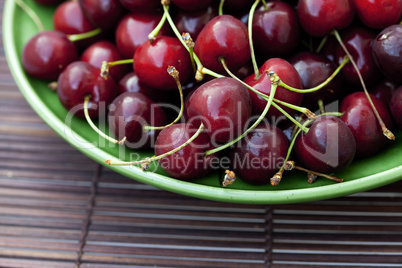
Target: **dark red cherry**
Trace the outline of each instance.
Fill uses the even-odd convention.
[[[355,11],[352,0],[299,0],[297,10],[301,25],[306,32],[312,36],[321,37],[326,35],[333,29],[342,29],[348,27],[353,21]]]
[[[369,92],[373,95],[380,99],[387,107],[392,97],[393,92],[394,92],[398,85],[386,79],[384,79],[370,88],[369,87]]]
[[[137,13],[128,14],[121,19],[117,26],[115,34],[115,43],[121,54],[125,58],[132,58],[137,48],[141,45],[148,40],[148,36],[151,31],[157,26],[163,14],[156,13],[136,12]],[[168,24],[166,23],[159,32],[158,36],[167,35],[170,33]]]
[[[208,22],[215,17],[218,16],[218,9],[216,5],[211,5],[204,9],[192,11],[180,10],[177,13],[174,20],[176,26],[180,33],[188,32],[193,40],[197,40],[196,39],[201,31]]]
[[[352,161],[356,152],[356,143],[353,134],[346,124],[337,117],[324,115],[317,118],[311,125],[307,133],[301,132],[296,139],[294,150],[300,163],[306,168],[318,172],[327,174],[336,172],[348,166]]]
[[[155,130],[148,131],[144,131],[143,126],[163,126],[167,124],[167,119],[163,109],[143,94],[136,92],[126,92],[117,96],[109,106],[108,121],[109,125],[109,129],[113,136],[120,140],[126,137],[125,145],[130,148],[135,149],[140,149],[153,147],[157,135],[160,132]]]
[[[153,12],[157,10],[162,8],[160,0],[120,0],[121,4],[126,8],[132,12],[137,14],[139,10],[145,11],[149,11]]]
[[[393,117],[394,120],[399,129],[402,129],[402,86],[399,86],[395,91],[392,96],[389,106],[389,108]]]
[[[285,159],[289,146],[289,142],[286,136],[278,127],[268,124],[262,124],[255,128],[232,149],[230,154],[232,167],[237,176],[238,176],[245,181],[252,184],[265,184],[270,182],[270,178],[279,170]]]
[[[211,4],[212,0],[171,0],[176,6],[183,10],[194,11],[201,10],[206,8]]]
[[[175,153],[158,160],[160,166],[168,175],[174,178],[187,181],[202,177],[211,172],[211,160],[215,157],[214,155],[204,156],[204,152],[213,148],[210,138],[205,132],[201,132],[191,143]],[[158,136],[155,145],[155,157],[171,151],[183,144],[191,138],[196,131],[193,126],[193,125],[185,123],[178,123],[170,126],[162,130]]]
[[[140,82],[148,86],[162,90],[177,90],[177,86],[175,80],[168,74],[167,70],[168,66],[174,66],[179,72],[180,81],[182,85],[188,84],[193,78],[194,74],[189,54],[188,52],[177,38],[165,36],[161,36],[156,38],[153,42],[146,41],[137,49],[134,55],[134,69],[140,80]]]
[[[267,11],[262,5],[255,13],[253,19],[253,24],[252,28],[253,34],[253,41],[256,52],[265,60],[272,57],[282,57],[290,54],[298,47],[300,40],[300,29],[299,22],[295,9],[285,2],[273,1],[267,3]]]
[[[116,85],[113,79],[105,79],[100,76],[100,70],[85,62],[77,61],[67,66],[65,70],[60,75],[57,82],[57,91],[58,97],[62,105],[72,114],[79,117],[84,117],[83,104],[86,96],[91,96],[88,106],[88,111],[91,118],[95,119],[99,117],[99,111],[101,107],[106,108],[113,100],[117,94],[118,90]]]
[[[398,83],[402,83],[402,25],[398,24],[399,25],[393,25],[388,27],[381,32],[374,41],[373,46],[373,51],[374,59],[377,65],[384,75],[388,77],[392,81]]]
[[[387,27],[393,24],[397,24],[401,16],[402,10],[402,2],[399,0],[353,0],[357,13],[361,21],[367,26],[376,29],[382,29]]]
[[[78,54],[75,45],[69,40],[65,34],[57,31],[43,31],[31,38],[24,47],[22,54],[22,64],[25,71],[30,75],[39,79],[52,80],[56,80],[65,67],[72,62],[76,61],[78,58]]]
[[[250,96],[247,89],[239,82],[232,78],[223,77],[214,79],[203,84],[192,94],[188,102],[187,111],[189,118],[196,119],[204,124],[205,130],[211,137],[212,141],[223,142],[227,142],[237,137],[244,132],[245,126],[251,115],[251,105]]]
[[[258,71],[262,74],[256,81],[254,74],[246,78],[244,82],[262,93],[269,95],[271,91],[271,81],[265,72],[268,70],[274,71],[285,84],[299,89],[303,88],[301,79],[296,69],[287,61],[279,58],[271,58],[262,65]],[[284,101],[297,106],[302,104],[303,94],[293,92],[278,86],[274,97],[279,100]],[[253,92],[250,91],[250,96],[252,100],[253,114],[261,114],[268,102]],[[266,117],[278,117],[282,115],[280,111],[271,106]],[[280,106],[289,113],[293,114],[293,110]]]
[[[78,0],[84,14],[87,19],[95,26],[102,29],[103,31],[110,32],[115,29],[117,24],[126,12],[126,10],[121,4],[119,0]]]
[[[336,67],[334,63],[320,55],[310,52],[300,52],[292,57],[289,61],[295,68],[300,76],[304,88],[307,89],[312,88],[319,85],[327,79],[335,71]],[[331,82],[321,89],[315,92],[303,94],[303,105],[314,109],[318,109],[317,102],[320,99],[326,104],[336,100],[340,95],[342,91],[343,80],[341,75],[339,73]]]
[[[117,61],[123,59],[115,45],[109,41],[100,41],[95,43],[90,46],[82,53],[81,57],[81,61],[87,62],[96,68],[100,69],[104,61],[109,62]],[[109,72],[111,77],[117,82],[126,74],[131,70],[131,66],[127,65],[117,65],[110,68]]]
[[[356,157],[368,157],[374,155],[379,151],[387,144],[388,140],[383,134],[379,124],[364,92],[356,92],[347,96],[342,102],[340,108],[340,112],[344,113],[341,118],[351,130],[356,142]],[[380,116],[388,128],[392,129],[392,120],[386,106],[378,99],[372,95],[370,97]]]
[[[377,34],[366,28],[360,27],[350,27],[341,33],[341,37],[346,47],[354,59],[366,85],[369,85],[379,81],[382,78],[373,58],[372,49],[372,45]],[[349,83],[355,85],[360,85],[361,83],[355,70],[352,64],[348,62],[342,69],[342,73],[345,80]],[[340,45],[338,45],[335,52],[336,62],[340,64],[346,54]]]
[[[205,26],[198,36],[195,42],[194,52],[195,52],[205,67],[219,73],[226,73],[219,59],[224,58],[229,69],[235,71],[247,63],[250,58],[250,48],[248,40],[248,34],[247,27],[238,19],[230,15],[222,15],[214,18]]]

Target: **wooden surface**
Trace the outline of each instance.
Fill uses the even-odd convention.
[[[98,165],[62,140],[35,114],[21,95],[10,75],[2,47],[0,53],[0,267],[117,267],[270,267],[274,268],[299,267],[402,267],[402,181],[382,188],[337,199],[291,205],[266,206],[239,205],[213,202],[181,196],[154,188],[123,177]]]

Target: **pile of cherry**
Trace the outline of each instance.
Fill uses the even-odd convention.
[[[94,130],[94,135],[99,135],[136,150],[153,148],[156,156],[131,162],[104,159],[109,165],[140,165],[145,171],[154,160],[173,178],[190,180],[204,176],[216,169],[226,170],[222,186],[232,184],[236,176],[249,183],[278,185],[285,170],[299,169],[307,172],[309,183],[321,176],[337,181],[343,180],[330,175],[348,166],[354,159],[372,156],[393,142],[393,132],[402,127],[402,30],[401,24],[402,0],[301,0],[297,1],[199,0],[141,0],[85,0],[61,2],[57,0],[36,0],[39,4],[58,5],[53,18],[54,31],[41,31],[26,43],[22,56],[23,68],[32,77],[47,80],[57,92],[60,102],[69,112],[88,121]],[[110,136],[99,130],[92,120],[107,117]],[[108,107],[108,114],[101,114],[101,106]]]

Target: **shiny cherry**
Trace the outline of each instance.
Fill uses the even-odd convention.
[[[353,0],[357,13],[361,21],[367,26],[371,28],[378,29],[383,29],[393,24],[397,24],[401,16],[402,12],[402,2],[399,0]]]
[[[174,178],[187,181],[202,177],[211,172],[211,160],[216,156],[210,155],[205,157],[204,152],[213,148],[210,138],[205,132],[201,132],[191,143],[175,153],[158,160],[160,166],[168,175]],[[158,136],[156,141],[154,150],[156,156],[169,152],[174,149],[185,143],[188,139],[192,137],[196,131],[193,125],[186,123],[178,123],[170,126],[162,130]]]
[[[279,170],[286,157],[289,146],[289,141],[283,132],[276,126],[268,124],[261,124],[254,129],[233,148],[230,153],[231,163],[234,172],[243,180],[252,184],[266,184],[270,182],[270,178]]]
[[[326,35],[333,29],[342,29],[348,27],[353,21],[355,11],[352,0],[300,0],[298,3],[297,10],[301,25],[306,32],[311,35],[317,37],[321,37]]]
[[[386,79],[384,79],[370,88],[369,87],[369,92],[373,95],[380,99],[387,107],[392,97],[393,92],[394,92],[398,85]]]
[[[336,172],[348,166],[354,158],[356,151],[356,143],[353,134],[346,124],[338,118],[333,116],[324,115],[319,117],[311,124],[307,133],[301,132],[296,139],[294,150],[299,161],[305,168],[326,174]]]
[[[167,124],[167,119],[163,109],[143,94],[136,92],[126,92],[117,96],[109,106],[108,121],[109,125],[109,129],[113,136],[120,140],[126,137],[125,145],[130,148],[135,149],[140,149],[152,147],[159,132],[155,130],[145,131],[143,130],[143,126],[163,126]]]
[[[402,129],[402,86],[399,86],[395,91],[392,96],[389,106],[389,108],[393,117],[394,120],[399,129]]]
[[[195,118],[203,123],[205,127],[205,131],[210,135],[213,141],[222,142],[228,142],[243,133],[245,126],[251,115],[251,103],[250,96],[247,89],[239,82],[232,78],[223,77],[214,79],[203,84],[193,93],[189,99],[187,109],[187,113],[190,118]]]
[[[229,69],[235,71],[247,63],[251,57],[250,52],[250,48],[248,40],[248,34],[247,27],[238,19],[230,15],[222,15],[214,18],[206,25],[199,34],[195,42],[194,52],[195,52],[205,67],[219,73],[226,73],[219,58],[224,58]]]
[[[22,65],[25,71],[30,75],[37,78],[47,80],[56,80],[65,67],[78,59],[78,54],[75,45],[69,40],[65,34],[57,31],[43,31],[31,38],[24,47],[22,54]]]
[[[388,139],[383,135],[382,130],[377,120],[364,92],[356,92],[351,94],[350,94],[344,98],[340,106],[340,110],[343,114],[341,118],[351,130],[356,142],[356,157],[368,157],[374,155],[384,147],[388,143]],[[386,106],[378,99],[375,96],[371,95],[371,99],[380,116],[388,128],[392,129],[392,120]]]
[[[66,109],[68,111],[79,117],[84,117],[83,104],[86,96],[91,96],[88,106],[88,111],[91,118],[95,119],[99,117],[99,113],[101,106],[106,107],[111,103],[117,94],[117,86],[113,79],[105,79],[100,76],[100,70],[85,62],[77,61],[68,65],[60,75],[57,82],[57,94],[61,103]]]

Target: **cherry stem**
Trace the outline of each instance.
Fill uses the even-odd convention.
[[[315,119],[316,117],[316,115],[307,108],[299,106],[294,105],[277,99],[274,99],[275,102],[291,109],[302,113],[306,115],[309,119]]]
[[[38,16],[33,10],[32,8],[27,5],[24,1],[20,0],[15,0],[15,3],[30,17],[35,24],[39,32],[41,32],[45,30],[43,24]]]
[[[101,77],[107,79],[109,75],[109,71],[110,67],[112,67],[118,65],[129,64],[133,64],[134,60],[132,59],[123,59],[125,60],[120,60],[111,62],[103,61],[101,66],[100,73]]]
[[[316,50],[317,55],[319,53],[320,53],[321,50],[324,46],[327,41],[328,37],[328,35],[327,35],[325,36],[324,36]]]
[[[182,34],[182,38],[189,50],[188,51],[190,55],[190,58],[194,72],[198,71],[197,70],[196,65],[194,58],[194,46],[195,44],[189,33],[187,32]]]
[[[83,33],[78,34],[68,35],[68,39],[72,42],[74,42],[82,40],[93,37],[101,33],[101,29],[99,28],[98,28],[91,31]]]
[[[264,109],[257,120],[243,133],[235,139],[221,146],[211,150],[209,150],[205,152],[205,156],[206,156],[210,155],[227,148],[236,143],[243,138],[252,130],[259,125],[259,124],[265,117],[270,107],[273,102],[273,95],[274,97],[276,91],[277,85],[272,85],[271,92],[270,96]]]
[[[335,28],[332,32],[335,36],[337,40],[346,54],[349,58],[358,76],[362,86],[365,94],[376,117],[378,122],[380,125],[382,129],[383,133],[387,138],[391,140],[395,140],[395,136],[394,135],[386,126],[382,119],[373,103],[369,94],[366,87],[365,83],[357,65],[354,60],[350,53],[344,44],[337,30]]]
[[[323,100],[322,99],[318,99],[318,101],[317,101],[319,109],[321,114],[325,113],[325,109]]]
[[[274,101],[271,105],[279,111],[284,115],[297,126],[301,128],[303,131],[307,133],[309,129],[308,128],[304,126],[298,121],[290,115],[283,109],[277,104]]]
[[[253,17],[256,9],[260,1],[261,0],[256,0],[252,6],[249,13],[248,24],[248,34],[250,47],[250,51],[253,68],[255,76],[255,78],[253,79],[257,80],[260,76],[259,70],[256,59],[255,54],[253,43],[252,34]]]
[[[121,140],[120,141],[110,137],[111,136],[108,136],[104,133],[94,124],[89,115],[88,108],[88,104],[90,100],[91,96],[90,95],[86,95],[84,99],[84,105],[83,103],[84,113],[85,117],[88,123],[95,132],[96,132],[102,137],[111,142],[115,144],[123,145],[126,140],[126,137],[125,137]]]
[[[322,173],[310,170],[307,169],[296,165],[294,162],[295,161],[287,161],[285,165],[285,169],[287,170],[291,170],[295,169],[306,172],[307,174],[311,174],[317,176],[322,177],[338,182],[343,182],[343,179],[338,178],[334,176],[329,175]]]
[[[183,113],[184,109],[184,104],[182,87],[179,78],[179,73],[175,67],[173,66],[168,66],[167,71],[175,80],[180,94],[180,98],[181,106],[180,111],[178,115],[174,121],[167,125],[158,127],[154,126],[145,126],[143,127],[144,131],[159,130],[161,130],[174,124],[179,121]]]
[[[156,38],[156,37],[162,28],[164,24],[166,21],[167,17],[166,13],[164,13],[161,19],[156,27],[150,32],[148,36],[148,40],[149,42],[153,42]],[[167,9],[169,9],[169,6],[167,6]]]
[[[319,90],[324,87],[332,81],[335,77],[341,70],[349,61],[349,56],[345,56],[342,62],[330,76],[323,82],[319,85],[315,87],[308,89],[298,89],[290,86],[286,84],[281,80],[280,79],[279,86],[280,86],[294,92],[299,93],[310,93]]]
[[[235,182],[236,178],[235,173],[233,171],[229,170],[225,170],[225,175],[223,180],[221,184],[224,187],[226,187],[233,184]]]
[[[269,10],[268,9],[268,7],[265,0],[262,0],[262,3],[264,7],[265,11]]]
[[[218,14],[219,16],[223,15],[223,8],[225,0],[220,0],[220,2],[218,10]]]
[[[109,165],[121,165],[119,166],[126,165],[135,165],[148,164],[154,161],[158,160],[175,153],[182,149],[188,145],[195,139],[199,136],[199,135],[204,129],[204,125],[201,123],[196,133],[189,138],[188,140],[178,147],[170,151],[165,153],[158,156],[154,156],[150,158],[149,157],[142,160],[128,162],[116,160],[106,160],[105,163]]]

